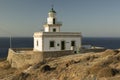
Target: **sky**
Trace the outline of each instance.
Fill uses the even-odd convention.
[[[32,37],[34,33],[39,31],[44,28],[43,27],[42,25],[46,22],[48,15],[49,10],[50,12],[51,6],[52,5],[54,5],[54,8],[57,13],[57,20],[62,22],[63,24],[62,28],[61,26],[61,31],[66,32],[81,32],[83,37],[120,37],[120,0],[0,0],[0,36],[6,37],[6,36],[25,37]]]

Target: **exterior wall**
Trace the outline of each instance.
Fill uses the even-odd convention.
[[[60,26],[53,26],[55,27],[50,27],[50,32],[53,32],[53,29],[56,29],[56,32],[60,32]]]
[[[106,50],[107,49],[80,49],[80,53],[84,53],[93,52],[97,53],[95,52],[102,52]]]
[[[20,48],[18,53],[18,50],[16,53],[13,49],[9,49],[8,54],[7,61],[9,61],[9,64],[10,62],[12,68],[20,68],[31,65],[36,64],[43,61],[43,54],[39,52],[35,52],[31,50],[32,51],[21,51],[21,50]]]
[[[23,48],[21,49],[22,48],[18,48],[16,49],[9,49],[8,54],[7,61],[9,61],[9,64],[10,62],[12,68],[20,68],[28,66],[39,63],[40,62],[44,61],[44,59],[52,57],[58,57],[68,55],[74,54],[72,50],[60,51],[50,51],[46,52],[48,51],[43,52],[37,51],[32,51],[31,49],[31,52],[29,48],[27,52],[27,49],[25,49],[25,52]]]
[[[59,26],[56,26],[56,23],[54,26],[54,23],[51,27],[51,25],[44,25],[44,31],[47,32],[53,32],[53,29],[56,29],[56,32],[60,32],[60,26],[62,26],[58,24]]]
[[[47,51],[43,52],[43,58],[46,59],[44,58],[56,57],[61,57],[62,56],[71,55],[75,53],[71,50],[67,50],[65,51]]]
[[[72,37],[74,38],[70,37],[45,37],[44,40],[44,45],[45,43],[44,47],[44,51],[61,51],[61,41],[65,41],[65,50],[71,50],[72,45],[71,47],[71,41],[75,41],[75,45],[77,45],[74,47],[80,48],[81,46],[81,38],[79,37]],[[50,45],[49,42],[51,41],[55,41],[55,47],[52,47],[52,48],[48,45]]]
[[[43,38],[41,37],[34,37],[34,51],[43,51]]]
[[[82,48],[81,47],[81,33],[75,33],[71,32],[73,33],[69,32],[38,32],[34,33],[34,51],[61,51],[61,41],[65,41],[65,49],[63,50],[73,50],[74,48],[74,50]],[[55,42],[55,46],[54,47],[50,47],[50,41],[54,41]],[[72,49],[71,42],[71,41],[75,41],[76,46],[73,48]],[[37,42],[38,40],[38,44]]]
[[[45,28],[44,26],[44,31],[47,32],[49,32],[49,27],[47,25]]]
[[[53,24],[53,17],[48,17],[47,20],[47,24]]]

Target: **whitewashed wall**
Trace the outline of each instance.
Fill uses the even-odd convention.
[[[53,24],[53,18],[55,17],[48,17],[47,20],[47,24]]]
[[[44,29],[45,32],[49,32],[49,26],[44,27],[45,31]]]
[[[34,51],[43,51],[42,48],[43,50],[42,45],[43,45],[42,41],[42,37],[37,37],[39,38],[34,38]],[[37,46],[37,42],[38,40],[38,44]]]
[[[61,27],[57,26],[52,27],[54,26],[50,27],[46,25],[47,26],[43,28],[46,30],[43,31],[48,32],[53,32],[54,27],[56,30],[56,32],[60,32],[60,28]]]
[[[56,37],[52,38],[48,37],[50,38],[44,38],[44,49],[43,47],[44,51],[60,51],[61,49],[61,41],[65,41],[65,50],[71,50],[71,41],[75,41],[76,45],[75,43],[76,47],[80,48],[81,46],[81,38],[80,37],[76,38],[72,37],[74,38],[71,37],[67,38],[69,37],[65,38],[61,38],[57,37],[56,39]],[[55,47],[51,48],[50,48],[49,44],[50,46],[49,42],[51,41],[55,41]],[[58,43],[59,45],[60,46],[57,45]]]
[[[50,33],[51,31],[52,33],[54,28],[56,29],[56,32],[60,32],[60,28],[61,27],[57,26],[56,27],[50,27]]]

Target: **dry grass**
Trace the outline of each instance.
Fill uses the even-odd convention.
[[[91,67],[90,68],[89,70],[90,74],[97,75],[99,71],[104,67],[101,66],[95,65]]]
[[[111,55],[116,55],[120,52],[118,51],[116,51],[108,49],[109,50],[107,50],[103,52],[102,53],[101,57],[105,57]]]
[[[0,68],[3,69],[7,69],[11,68],[11,66],[8,61],[4,60],[0,62]]]
[[[115,74],[112,68],[108,67],[105,67],[100,70],[99,71],[97,75],[99,78],[102,77],[111,77],[115,75]]]
[[[54,58],[50,59],[50,58],[45,60],[45,62],[41,64],[42,63],[37,64],[33,66],[34,68],[27,74],[23,74],[23,72],[29,65],[24,67],[23,69],[16,70],[12,70],[9,65],[10,64],[5,61],[0,62],[0,68],[6,70],[4,74],[3,72],[1,76],[7,74],[15,74],[14,78],[10,80],[96,80],[94,79],[101,80],[117,80],[116,76],[120,76],[120,53],[118,51],[110,50],[106,50],[105,52],[97,53],[93,53],[79,54],[67,56],[56,58]],[[11,71],[9,70],[11,69]]]

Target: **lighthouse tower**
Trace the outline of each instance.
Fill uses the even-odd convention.
[[[56,11],[52,8],[54,7],[52,7],[48,14],[47,22],[43,25],[44,27],[44,32],[60,32],[60,27],[63,25],[59,22],[57,22],[56,16]]]

